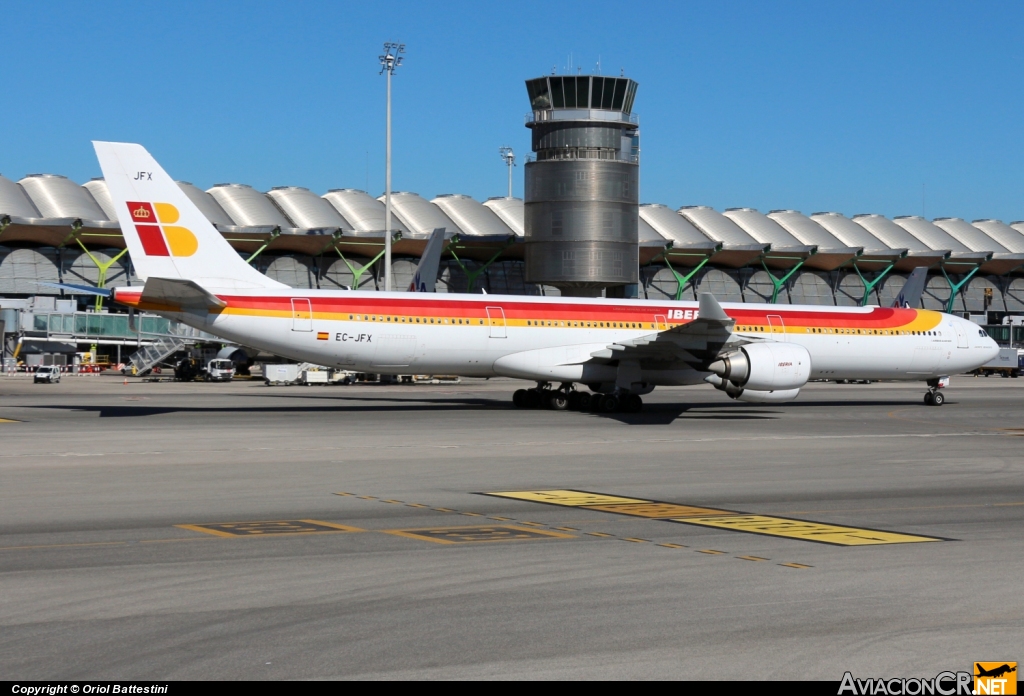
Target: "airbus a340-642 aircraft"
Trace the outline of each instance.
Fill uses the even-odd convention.
[[[118,303],[172,318],[228,340],[294,359],[354,371],[393,374],[450,374],[475,377],[504,376],[537,382],[537,387],[515,391],[516,406],[638,411],[642,396],[660,385],[712,384],[730,397],[750,402],[781,402],[794,399],[809,379],[917,380],[928,383],[925,403],[941,406],[949,375],[977,368],[998,354],[998,347],[979,325],[935,311],[871,306],[854,308],[756,304],[719,304],[711,294],[701,293],[698,302],[685,302],[293,289],[269,278],[246,264],[141,145],[96,141],[95,147],[137,275],[146,281],[143,288],[116,288],[111,298]],[[593,393],[576,389],[577,384],[587,385]]]

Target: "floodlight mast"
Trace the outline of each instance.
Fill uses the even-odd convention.
[[[513,198],[513,174],[512,169],[515,165],[515,155],[512,148],[508,146],[503,146],[499,148],[499,154],[501,158],[505,162],[508,167],[508,198]]]
[[[381,68],[380,74],[386,73],[387,92],[386,105],[386,139],[385,212],[385,291],[392,291],[392,246],[391,185],[391,161],[392,157],[391,134],[391,78],[397,68],[402,64],[405,45],[394,42],[384,42],[384,49],[385,53],[379,57]]]

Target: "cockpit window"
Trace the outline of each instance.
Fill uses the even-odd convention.
[[[977,334],[981,337],[986,337],[987,335],[987,333],[983,330],[979,330]]]

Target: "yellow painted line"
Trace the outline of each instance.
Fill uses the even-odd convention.
[[[565,489],[553,489],[551,490],[487,492],[483,494],[485,495],[565,506],[583,506],[649,502],[640,499]]]
[[[424,508],[429,507],[429,506],[421,504],[411,503],[407,503],[406,506],[407,506],[415,508]]]
[[[384,533],[412,539],[450,545],[465,543],[489,543],[513,541],[576,538],[571,535],[510,525],[497,525],[493,526],[431,527],[427,528],[380,530]]]
[[[358,498],[365,500],[373,500],[377,498],[373,496],[372,496],[358,496]]]
[[[623,538],[623,539],[630,542],[641,543],[648,543],[651,541],[650,540],[638,538],[627,538]]]
[[[402,504],[403,502],[404,501],[392,500],[382,500],[381,502],[393,504]]]
[[[752,561],[767,561],[771,559],[769,559],[760,557],[752,556],[737,556],[736,558],[743,560]]]
[[[556,529],[564,531],[580,531],[576,528],[568,527],[553,527]]]
[[[779,565],[781,566],[800,569],[810,568],[814,566],[797,563],[780,563]]]
[[[483,517],[484,515],[480,513],[470,512],[462,512],[459,514],[466,516]]]
[[[675,549],[682,548],[687,548],[683,545],[676,544],[670,543],[660,543],[656,545],[663,547]]]
[[[0,418],[0,423],[19,423],[23,421],[21,421],[12,419]]]
[[[591,536],[600,537],[611,537],[612,535],[604,533],[596,532],[587,532],[586,534]]]
[[[542,527],[547,526],[547,525],[540,523],[529,521],[520,521],[519,524],[520,524],[537,527]]]
[[[886,544],[943,541],[943,538],[918,535],[745,513],[731,510],[684,505],[659,501],[628,498],[572,489],[551,489],[536,491],[511,491],[482,493],[487,495],[582,509],[709,527],[846,546],[860,546]]]
[[[223,537],[235,538],[240,535],[231,534],[230,533],[212,529],[197,525],[181,524],[183,525],[174,525],[175,527],[192,531]]]
[[[354,496],[354,494],[346,492],[337,492],[333,494],[339,496]]]
[[[717,509],[656,502],[651,501],[642,503],[613,505],[588,505],[585,509],[654,519],[668,519],[681,517],[694,516],[728,515],[737,513],[732,511]]]
[[[490,516],[489,519],[500,521],[509,521],[513,518],[508,518],[497,516]]]
[[[705,554],[716,555],[720,555],[726,552],[716,550],[708,549],[702,550],[697,550],[697,552]]]
[[[455,510],[453,510],[445,508],[432,508],[433,510],[443,512],[455,512]]]
[[[743,532],[845,546],[858,546],[943,541],[938,538],[851,527],[760,515],[734,515],[730,516],[683,518],[672,521],[694,525]]]

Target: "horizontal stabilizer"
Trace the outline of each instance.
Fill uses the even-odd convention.
[[[215,310],[227,306],[225,302],[196,283],[190,280],[149,277],[146,282],[140,299],[143,304],[149,303],[177,307],[187,310]]]
[[[92,286],[59,283],[43,282],[37,282],[36,284],[48,287],[56,288],[74,294],[86,294],[95,295],[103,297],[111,297],[111,290]]]

